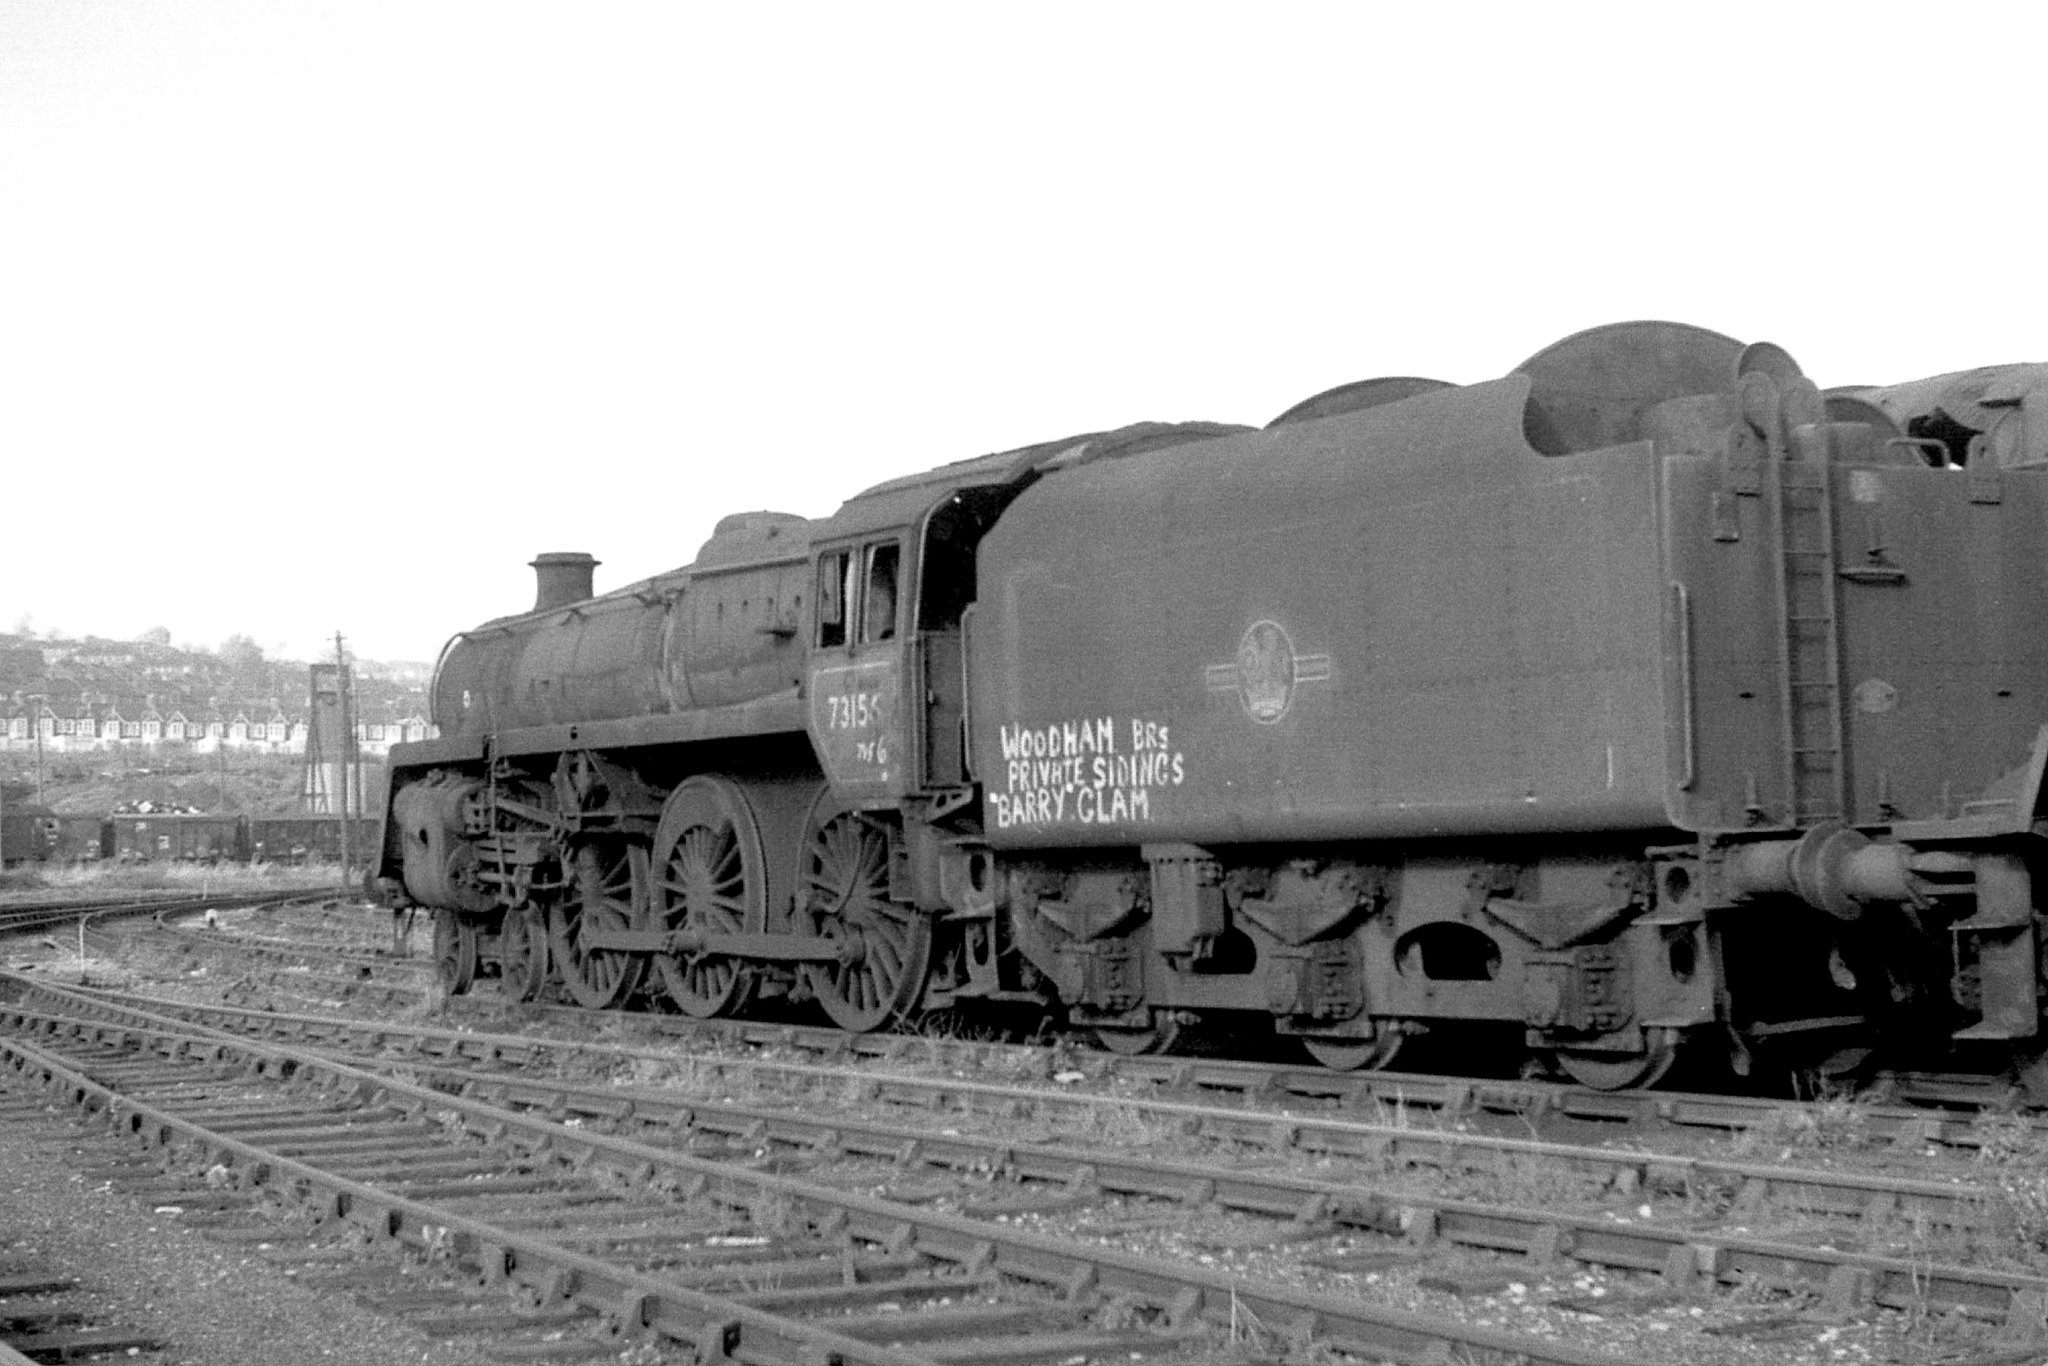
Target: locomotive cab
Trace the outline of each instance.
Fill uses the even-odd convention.
[[[906,801],[950,813],[973,799],[966,742],[963,643],[976,593],[976,557],[981,539],[1021,490],[1036,479],[1046,452],[1075,445],[1069,442],[987,457],[879,486],[849,501],[829,523],[821,524],[813,546],[814,597],[806,687],[810,735],[828,779],[861,804],[876,806]]]
[[[909,783],[900,703],[907,633],[901,629],[899,602],[906,561],[901,529],[873,531],[820,547],[816,554],[812,656],[808,667],[809,721],[813,744],[830,782],[863,801],[885,803],[900,797]]]

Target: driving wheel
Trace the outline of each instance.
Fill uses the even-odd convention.
[[[892,828],[881,818],[832,803],[829,793],[821,795],[807,822],[798,893],[799,928],[831,941],[838,951],[833,961],[805,963],[804,978],[828,1015],[843,1029],[856,1032],[872,1031],[913,1010],[921,999],[929,969],[932,944],[931,917],[915,907],[890,899],[887,891]]]
[[[642,846],[616,841],[580,844],[569,857],[567,885],[559,902],[549,912],[549,949],[566,985],[577,1003],[588,1009],[604,1009],[620,1004],[639,986],[645,971],[645,958],[631,952],[585,947],[585,934],[594,929],[630,930],[638,920],[638,909],[646,900],[647,854]]]
[[[648,903],[650,928],[660,932],[735,933],[761,927],[765,912],[765,880],[758,828],[745,796],[726,781],[695,777],[678,787],[666,802],[653,844],[654,889]],[[753,969],[741,960],[707,951],[657,954],[655,961],[665,992],[682,1012],[702,1019],[735,1013],[747,1003],[756,981]]]

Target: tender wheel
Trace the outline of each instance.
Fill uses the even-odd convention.
[[[638,845],[611,842],[585,844],[577,848],[570,859],[568,884],[560,902],[549,911],[549,949],[573,998],[586,1009],[606,1009],[620,1004],[640,985],[645,973],[645,959],[630,952],[584,948],[583,933],[592,928],[632,929],[646,900],[647,852]]]
[[[1337,1071],[1382,1070],[1392,1066],[1408,1036],[1392,1025],[1382,1023],[1372,1038],[1355,1040],[1324,1037],[1302,1036],[1301,1041],[1306,1052],[1321,1066]]]
[[[800,872],[798,904],[800,927],[836,943],[840,954],[835,962],[804,964],[804,978],[828,1015],[844,1030],[870,1032],[913,1010],[921,999],[930,966],[932,935],[928,914],[888,898],[889,827],[877,818],[832,804],[827,794],[812,808]]]
[[[1663,1027],[1644,1030],[1645,1050],[1638,1054],[1595,1053],[1558,1050],[1553,1059],[1564,1072],[1582,1085],[1596,1090],[1616,1090],[1652,1087],[1667,1074],[1676,1060],[1680,1035],[1677,1029]]]
[[[758,828],[744,795],[726,783],[702,778],[687,780],[668,798],[653,844],[654,888],[649,901],[649,929],[668,932],[739,932],[762,927],[765,917],[765,874]],[[683,1013],[702,1018],[727,1015],[743,1009],[757,980],[750,965],[726,956],[686,953],[657,955],[655,959],[665,992]]]
[[[538,909],[527,907],[506,913],[500,932],[500,955],[503,992],[519,1001],[532,1001],[539,998],[546,986],[549,965],[547,932],[544,919]]]
[[[451,994],[465,993],[475,980],[478,957],[476,932],[474,926],[462,920],[454,911],[438,907],[434,912],[433,951],[438,974],[446,991]]]
[[[1096,1025],[1091,1028],[1099,1044],[1108,1051],[1127,1056],[1137,1056],[1170,1053],[1179,1039],[1180,1026],[1175,1012],[1163,1009],[1153,1009],[1150,1026],[1133,1028]]]

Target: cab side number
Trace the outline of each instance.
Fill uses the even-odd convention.
[[[830,695],[825,700],[829,703],[828,729],[866,729],[881,719],[880,693],[856,693]]]

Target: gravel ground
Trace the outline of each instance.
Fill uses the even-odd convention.
[[[149,1331],[167,1347],[155,1360],[187,1366],[289,1366],[301,1362],[335,1366],[392,1366],[402,1362],[436,1366],[479,1366],[492,1360],[467,1345],[430,1339],[399,1321],[366,1311],[344,1295],[310,1293],[249,1245],[219,1245],[103,1183],[90,1183],[80,1172],[109,1164],[116,1150],[55,1116],[37,1120],[0,1119],[0,1267],[59,1272],[79,1278],[82,1286],[65,1298],[103,1324]]]
[[[1420,1259],[1397,1255],[1363,1265],[1318,1264],[1327,1247],[1305,1249],[1269,1242],[1271,1232],[1202,1213],[1114,1207],[1074,1217],[1018,1220],[1043,1231],[1114,1243],[1156,1255],[1181,1257],[1248,1276],[1372,1299],[1499,1328],[1563,1340],[1648,1362],[1709,1362],[1761,1366],[1850,1366],[1966,1359],[1996,1348],[1995,1336],[1960,1322],[1875,1312],[1861,1321],[1833,1323],[1811,1317],[1812,1304],[1768,1295],[1719,1295],[1705,1303],[1672,1302],[1652,1282],[1576,1266],[1503,1268],[1483,1258],[1452,1254]],[[1086,1141],[1141,1148],[1163,1140],[1181,1150],[1186,1142],[1139,1122],[1127,1133],[1107,1132],[1115,1125],[1084,1125],[1080,1135],[1071,1116],[986,1121],[949,1113],[933,1123],[975,1129],[991,1123],[1019,1139]],[[464,1361],[468,1356],[433,1356],[424,1340],[400,1325],[370,1318],[409,1345],[358,1358],[337,1354],[277,1355],[274,1348],[260,1346],[253,1356],[195,1354],[185,1360]],[[1830,1163],[1863,1155],[1854,1135],[1788,1133],[1764,1138],[1787,1144],[1781,1158]],[[900,1109],[874,1103],[856,1085],[826,1103],[903,1120]],[[181,996],[217,998],[219,983],[204,970],[174,976]],[[623,1027],[611,1021],[578,1031],[528,1023],[533,1033],[615,1036]],[[1602,1204],[1592,1193],[1548,1188],[1537,1203]],[[1473,1288],[1449,1293],[1430,1284],[1462,1270],[1474,1274]],[[642,1084],[676,1080],[662,1064],[650,1063],[631,1069]],[[1252,1158],[1262,1165],[1322,1166],[1304,1154]],[[677,1044],[675,1071],[682,1078],[693,1072],[688,1045]],[[729,1076],[711,1087],[720,1095],[752,1089]],[[54,954],[44,968],[54,977],[77,967]],[[1624,1220],[1652,1215],[1631,1205],[1607,1216]],[[95,980],[119,974],[115,964],[94,963]],[[327,1341],[314,1327],[302,1341]],[[1378,1172],[1381,1184],[1404,1184]],[[224,1257],[232,1269],[240,1253]],[[108,1217],[119,1223],[119,1203]]]

